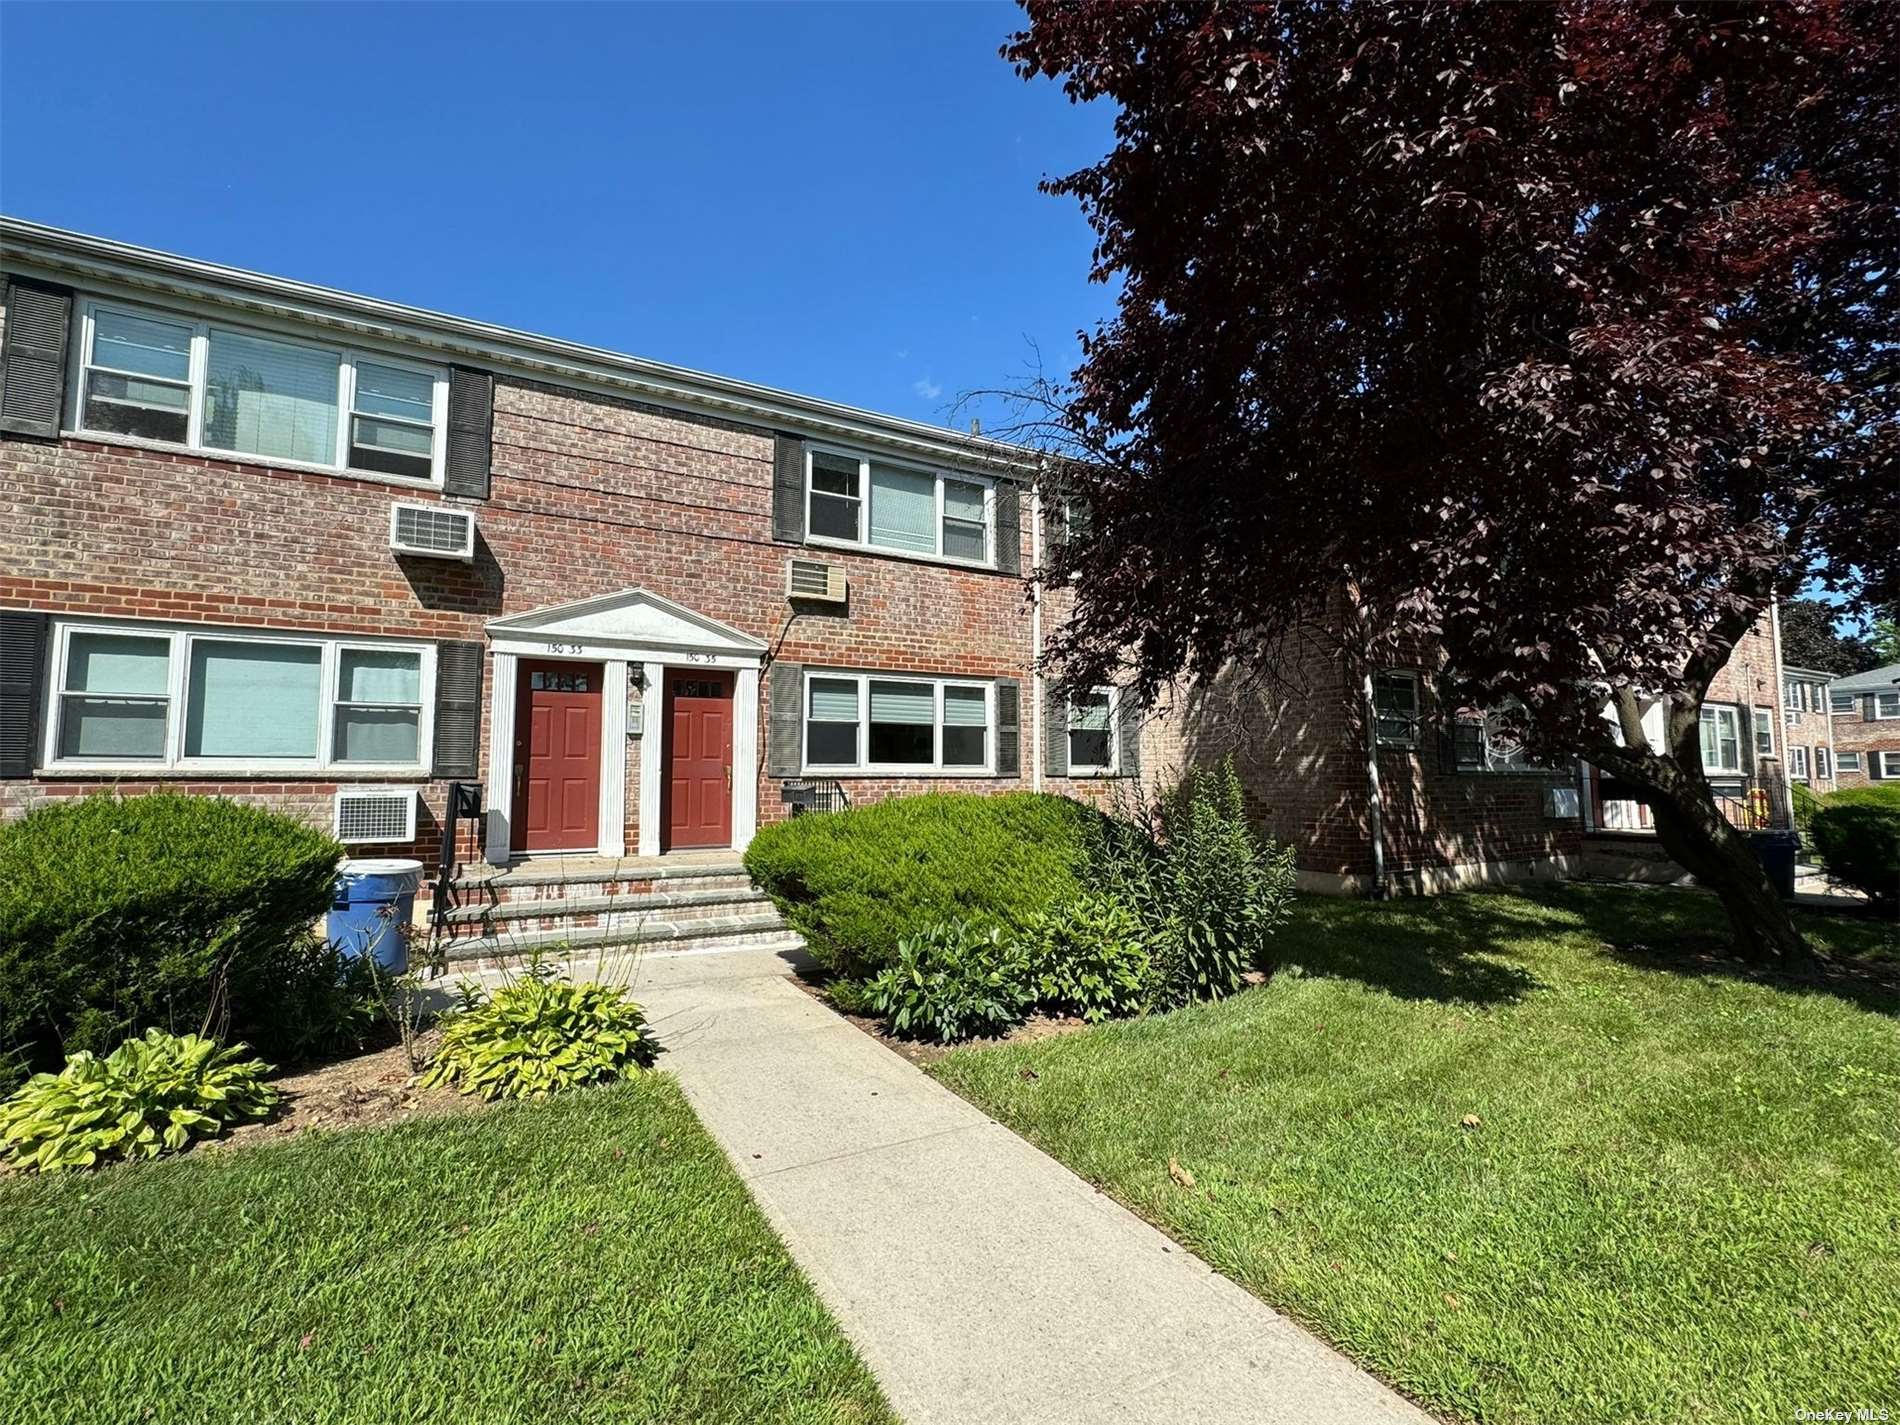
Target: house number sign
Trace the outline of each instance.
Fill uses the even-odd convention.
[[[583,646],[579,643],[555,641],[549,641],[546,646],[549,652],[559,654],[580,654],[583,650]]]

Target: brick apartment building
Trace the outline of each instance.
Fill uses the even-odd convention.
[[[1892,664],[1832,681],[1828,688],[1834,750],[1835,774],[1839,786],[1848,787],[1900,781],[1900,664]]]
[[[1233,751],[1264,829],[1295,846],[1309,887],[1353,891],[1371,874],[1361,687],[1317,640],[1273,687],[1217,679],[1146,715],[1111,688],[1072,703],[1049,695],[1035,656],[1066,601],[1024,593],[1045,541],[1032,453],[997,441],[516,331],[12,220],[0,220],[5,299],[0,445],[0,816],[53,796],[165,786],[254,800],[339,830],[358,854],[436,855],[455,783],[480,784],[480,820],[462,824],[457,857],[608,856],[744,846],[755,830],[817,794],[865,800],[929,789],[1049,789],[1106,802],[1121,787]],[[1644,813],[1587,769],[1530,766],[1494,720],[1442,707],[1425,653],[1374,680],[1386,867],[1404,888],[1574,873],[1590,833],[1643,834]],[[1739,776],[1781,751],[1779,643],[1769,618],[1725,669],[1704,719],[1710,770]]]
[[[1832,718],[1829,711],[1829,685],[1832,674],[1784,665],[1782,684],[1782,722],[1786,773],[1791,781],[1805,784],[1818,796],[1836,789],[1835,749]]]

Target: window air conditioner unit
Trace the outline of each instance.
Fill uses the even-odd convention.
[[[396,503],[391,508],[390,548],[396,553],[469,562],[473,561],[476,524],[473,512],[445,505]]]
[[[335,837],[344,844],[413,842],[416,832],[418,793],[414,788],[367,787],[338,789],[335,800]]]
[[[814,560],[793,558],[788,562],[786,591],[788,599],[842,605],[847,602],[848,587],[844,566]]]

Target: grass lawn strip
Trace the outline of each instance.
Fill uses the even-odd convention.
[[[0,1182],[0,1401],[10,1425],[94,1420],[366,1422],[702,1421],[885,1422],[892,1419],[878,1389],[667,1076],[651,1075],[623,1085],[386,1128],[306,1135],[292,1142],[82,1175]]]
[[[1033,1043],[955,1052],[931,1072],[1185,1243],[1217,1269],[1310,1325],[1396,1386],[1438,1410],[1487,1423],[1782,1418],[1799,1405],[1895,1405],[1900,1332],[1900,1002],[1876,983],[1851,983],[1839,993],[1758,984],[1709,960],[1689,974],[1655,967],[1657,953],[1708,955],[1720,944],[1720,906],[1696,895],[1568,885],[1537,893],[1479,894],[1383,904],[1309,898],[1279,942],[1285,968],[1270,984],[1225,1002]],[[1803,928],[1834,955],[1891,967],[1897,932],[1874,922],[1812,916]],[[1169,1176],[1173,1157],[1194,1177],[1190,1188]]]

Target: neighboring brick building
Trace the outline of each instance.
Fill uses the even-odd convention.
[[[1847,787],[1889,782],[1900,783],[1900,664],[1892,664],[1833,681],[1829,686],[1832,732],[1838,786]]]
[[[1832,674],[1782,665],[1782,726],[1786,772],[1791,781],[1807,784],[1817,796],[1834,790],[1836,785],[1835,744],[1829,706],[1829,684]]]

